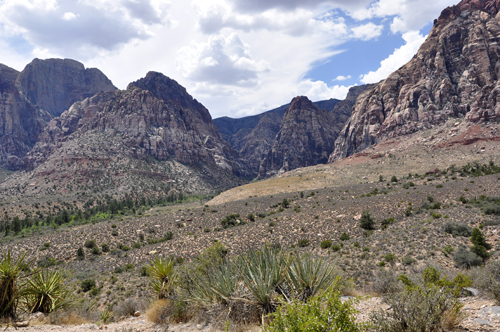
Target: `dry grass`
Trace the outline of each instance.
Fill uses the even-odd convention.
[[[152,304],[146,312],[146,316],[147,320],[156,324],[162,325],[168,322],[169,315],[170,311],[170,301],[165,299],[161,299],[154,302]]]
[[[48,319],[48,323],[52,325],[79,325],[83,324],[90,323],[93,321],[86,317],[84,317],[75,311],[66,312],[64,311],[59,311],[50,315]]]

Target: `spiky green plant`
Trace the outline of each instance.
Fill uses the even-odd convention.
[[[303,255],[298,255],[294,256],[288,269],[287,277],[290,284],[297,294],[299,299],[305,302],[312,296],[315,296],[320,291],[328,289],[333,283],[336,277],[334,266],[329,264],[324,260],[320,258],[315,258],[308,254]]]
[[[220,303],[225,304],[230,301],[236,290],[238,285],[238,274],[235,265],[225,258],[222,263],[214,266],[208,269],[206,274],[195,273],[191,276],[192,280],[190,287],[189,296],[191,301],[204,306],[209,304]]]
[[[29,312],[40,312],[47,314],[65,306],[70,303],[69,298],[70,293],[66,288],[64,284],[65,278],[61,272],[56,270],[51,271],[47,270],[42,270],[32,275],[28,280],[23,290],[22,294],[26,301],[26,305]]]
[[[275,296],[280,287],[285,280],[288,263],[288,259],[282,251],[265,247],[260,250],[252,250],[248,253],[240,258],[240,262],[242,277],[244,283],[253,298],[253,303],[261,307],[263,316],[264,315],[274,311],[276,307]]]
[[[171,258],[165,260],[161,257],[155,256],[146,267],[147,272],[151,279],[151,287],[156,294],[157,294],[159,299],[163,299],[167,298],[172,291],[174,285],[176,281],[176,275],[174,269],[175,261]]]
[[[17,260],[13,260],[10,250],[5,253],[3,258],[0,262],[0,317],[7,317],[16,318],[16,313],[21,293],[18,284],[23,267],[29,267],[33,261],[26,263],[24,261],[26,256],[26,252],[18,257]]]

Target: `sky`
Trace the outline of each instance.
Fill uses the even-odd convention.
[[[98,67],[119,89],[125,89],[129,83],[145,76],[148,71],[161,72],[185,87],[190,94],[208,108],[213,118],[224,116],[237,117],[252,115],[286,104],[295,96],[304,95],[315,101],[333,98],[344,99],[350,86],[379,82],[410,60],[417,51],[432,27],[432,23],[444,8],[459,3],[457,0],[169,0],[0,0],[0,63],[20,71],[35,58],[70,58],[81,62],[87,67]]]

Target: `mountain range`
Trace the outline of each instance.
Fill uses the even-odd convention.
[[[4,190],[4,196],[87,195],[102,193],[117,195],[140,190],[158,194],[176,191],[192,194],[203,194],[221,191],[255,178],[263,179],[298,168],[338,161],[394,139],[411,141],[416,133],[435,128],[443,128],[431,138],[442,147],[500,138],[497,122],[500,118],[499,88],[500,28],[500,0],[463,0],[460,4],[445,9],[435,22],[426,40],[412,60],[378,84],[352,87],[344,101],[332,99],[313,103],[305,96],[297,96],[291,103],[258,115],[236,119],[225,117],[213,120],[208,110],[175,81],[158,72],[150,72],[143,78],[129,84],[125,90],[118,90],[102,72],[70,59],[34,60],[21,72],[0,64],[0,165],[15,172],[0,185]]]

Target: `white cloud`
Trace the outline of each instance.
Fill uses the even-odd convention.
[[[350,13],[353,18],[361,20],[376,18],[383,18],[395,16],[391,24],[391,31],[395,33],[400,32],[402,33],[421,29],[427,24],[439,16],[440,12],[447,7],[456,4],[458,0],[436,0],[432,1],[406,0],[379,0],[366,7],[359,7]]]
[[[381,34],[383,29],[383,25],[375,25],[375,24],[371,22],[366,24],[355,27],[351,29],[353,33],[353,37],[365,41],[379,37]]]
[[[370,83],[376,83],[388,77],[392,73],[408,62],[417,52],[419,48],[425,40],[427,36],[423,36],[417,31],[403,33],[403,39],[405,40],[406,44],[397,49],[387,58],[382,61],[380,67],[375,71],[371,71],[361,77],[360,81],[367,84]]]
[[[342,100],[345,99],[350,87],[336,85],[330,88],[325,82],[319,81],[304,80],[300,82],[296,91],[295,95],[305,95],[310,99],[314,101],[324,100],[333,98]]]
[[[345,76],[340,75],[338,76],[334,79],[331,81],[342,81],[346,80],[351,79],[351,75]]]
[[[77,14],[76,16],[75,14],[71,12],[67,12],[63,14],[62,18],[67,21],[69,21],[73,20],[77,18]]]
[[[133,40],[144,40],[151,37],[150,28],[155,24],[165,23],[165,18],[160,16],[159,7],[148,0],[125,0],[112,2],[101,0],[90,1],[86,0],[79,1],[67,0],[5,0],[0,2],[0,21],[6,26],[5,32],[12,36],[21,36],[38,49],[49,49],[51,54],[55,54],[62,57],[71,57],[83,60],[99,55],[99,51],[112,51]]]
[[[252,12],[261,11],[265,11],[271,9],[277,9],[289,11],[299,8],[316,8],[322,6],[327,6],[340,8],[348,10],[352,10],[360,7],[369,5],[372,0],[231,0],[232,3],[240,10]]]
[[[240,37],[236,34],[232,34],[227,37],[221,35],[211,36],[207,43],[192,43],[190,46],[182,48],[179,52],[176,63],[178,68],[186,78],[196,82],[204,82],[215,84],[243,86],[256,86],[258,79],[258,73],[270,70],[269,65],[266,61],[256,61],[252,59],[248,45],[244,44]]]

